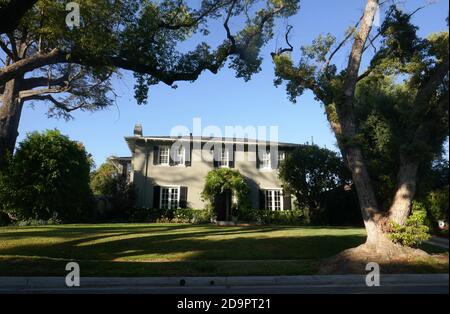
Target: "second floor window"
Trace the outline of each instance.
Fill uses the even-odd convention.
[[[284,162],[285,156],[285,152],[281,151],[279,151],[278,154],[278,167],[283,160]]]
[[[222,150],[221,150],[219,158],[219,167],[229,167],[229,151],[228,149],[224,149]]]
[[[180,146],[181,147],[177,148],[175,158],[174,164],[177,165],[184,165],[185,163],[185,151],[184,147]]]
[[[264,170],[273,170],[277,169],[280,165],[280,164],[285,158],[285,153],[281,151],[278,151],[276,155],[274,152],[266,151],[266,152],[261,153],[259,163],[260,161],[260,168]]]
[[[164,165],[169,165],[170,161],[170,146],[160,146],[159,149],[159,164]]]
[[[263,152],[261,158],[261,169],[271,169],[271,153],[269,152]]]

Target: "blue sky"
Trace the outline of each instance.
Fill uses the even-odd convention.
[[[181,125],[192,128],[192,118],[201,117],[203,126],[216,125],[223,129],[226,125],[257,126],[279,126],[279,141],[298,143],[310,142],[313,136],[315,144],[335,149],[335,139],[329,128],[321,106],[308,91],[295,105],[289,102],[283,87],[275,88],[273,84],[273,67],[269,53],[282,43],[285,26],[283,21],[277,27],[274,40],[263,50],[264,61],[261,72],[255,75],[249,83],[235,78],[233,71],[226,68],[216,75],[205,72],[198,81],[191,83],[177,83],[178,89],[173,89],[163,84],[150,88],[149,104],[138,106],[133,96],[134,79],[131,73],[122,71],[122,78],[114,80],[114,86],[117,96],[117,106],[105,110],[92,113],[84,112],[76,112],[72,121],[46,118],[46,104],[36,103],[34,108],[25,106],[20,124],[18,141],[23,139],[27,132],[56,128],[73,139],[83,142],[87,149],[93,156],[98,166],[110,155],[124,156],[131,155],[122,137],[132,134],[135,123],[142,123],[144,135],[168,135],[174,126]],[[291,41],[297,51],[300,45],[308,44],[321,33],[331,33],[340,39],[347,28],[358,20],[365,5],[365,0],[303,0],[301,9],[297,15],[288,20],[294,27],[291,33]],[[449,8],[448,0],[438,0],[414,16],[414,22],[420,26],[419,34],[424,35],[445,29]],[[225,37],[223,28],[213,27],[213,31],[208,40],[214,44]],[[411,11],[429,1],[423,0],[409,0],[403,2],[406,10]],[[347,47],[334,61],[337,66],[343,67],[346,63],[345,55],[351,47]]]

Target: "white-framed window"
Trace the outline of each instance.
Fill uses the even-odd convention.
[[[278,151],[278,167],[283,160],[284,162],[285,156],[286,156],[284,151]]]
[[[275,189],[271,190],[265,190],[265,202],[266,208],[267,210],[276,211],[282,211],[283,209],[283,194],[281,189]]]
[[[160,193],[160,208],[163,209],[175,209],[179,208],[180,198],[180,187],[161,187]]]
[[[285,152],[281,151],[278,151],[276,155],[269,151],[268,151],[261,153],[260,162],[260,169],[267,170],[275,170],[272,168],[276,167],[278,168],[280,164],[285,158]],[[275,166],[272,162],[272,156],[277,158],[277,163]]]
[[[220,153],[218,163],[219,167],[229,167],[230,155],[229,150],[225,148],[226,149],[222,149]]]
[[[271,169],[271,153],[268,151],[264,152],[263,152],[261,156],[261,164],[260,168],[263,169]]]
[[[159,146],[159,164],[164,165],[169,165],[170,163],[170,146]]]
[[[185,165],[185,148],[183,146],[179,146],[181,147],[178,147],[175,156],[175,165]]]

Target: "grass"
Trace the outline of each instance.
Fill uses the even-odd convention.
[[[220,227],[212,225],[162,224],[101,224],[97,225],[66,225],[0,228],[0,276],[21,275],[51,275],[58,276],[66,274],[65,265],[68,261],[78,261],[83,276],[161,276],[244,275],[292,275],[313,274],[317,272],[318,262],[343,250],[363,243],[365,238],[365,230],[358,228],[285,227],[281,226],[249,227]]]

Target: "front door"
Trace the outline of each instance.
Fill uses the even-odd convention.
[[[217,196],[216,195],[215,203],[215,207],[217,215],[217,221],[230,221],[231,219],[231,210],[232,198],[232,194],[231,190],[228,190],[223,193]]]

